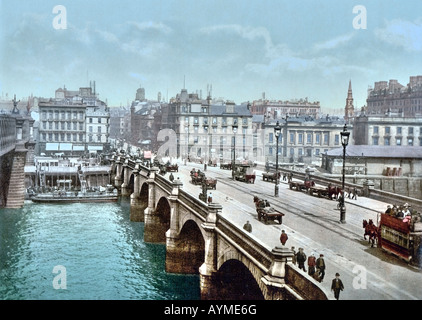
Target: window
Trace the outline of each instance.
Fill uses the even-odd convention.
[[[93,127],[91,126],[89,126],[89,132],[93,132]]]
[[[247,125],[248,123],[247,118],[243,118],[242,121],[242,125]]]
[[[101,123],[101,118],[98,118],[98,123]]]
[[[273,148],[271,147],[269,147],[269,155],[273,155]]]
[[[414,133],[414,128],[413,127],[409,127],[408,129],[408,133],[409,135],[413,135]]]
[[[73,130],[77,130],[77,124],[75,121],[73,124]]]
[[[321,142],[321,134],[319,133],[317,133],[315,137],[315,143],[319,145]]]
[[[52,130],[53,124],[52,122],[49,122],[49,130]]]
[[[402,127],[397,127],[397,134],[400,135],[402,134]]]
[[[324,136],[324,144],[328,145],[329,143],[329,137],[328,133],[325,133]]]
[[[294,133],[290,133],[290,143],[294,143]]]
[[[396,144],[397,146],[401,146],[402,144],[402,139],[400,138],[396,138]]]
[[[379,127],[378,126],[374,126],[373,134],[376,135],[380,134],[379,133]]]
[[[93,123],[93,119],[91,118],[89,118],[89,123]]]
[[[83,134],[79,134],[79,141],[82,142],[83,142]]]
[[[384,145],[388,146],[389,144],[390,146],[390,138],[385,138],[384,141]]]
[[[339,134],[335,134],[335,140],[334,144],[337,145],[341,144],[340,143],[340,139]]]
[[[213,125],[217,124],[217,118],[215,117],[212,118],[212,123]]]
[[[99,134],[100,132],[101,134],[101,126],[98,126],[97,130]]]
[[[269,133],[269,143],[273,143],[274,142],[273,139],[273,133]]]
[[[373,137],[372,140],[373,140],[372,143],[374,145],[378,145],[379,143],[379,138],[377,137]]]
[[[315,151],[315,155],[318,156],[320,155],[320,149],[316,149]]]
[[[309,133],[307,135],[307,143],[310,144],[312,143],[312,135],[313,134]]]
[[[408,140],[408,144],[409,146],[413,146],[414,141],[413,138],[409,138]]]
[[[304,134],[300,133],[298,135],[298,142],[299,144],[303,144],[303,135]]]

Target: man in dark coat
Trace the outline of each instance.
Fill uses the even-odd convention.
[[[340,290],[341,292],[344,288],[344,286],[340,278],[339,272],[334,275],[336,276],[335,279],[332,280],[331,291],[334,291],[334,295],[337,300],[339,300]]]
[[[319,281],[322,282],[325,275],[325,266],[324,255],[322,254],[319,255],[321,256],[317,259],[316,263],[316,267],[319,273]]]
[[[306,272],[305,263],[306,259],[306,255],[303,250],[303,248],[299,248],[299,252],[296,255],[296,259],[299,268]]]

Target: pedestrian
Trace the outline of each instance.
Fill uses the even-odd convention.
[[[315,272],[316,260],[316,259],[313,253],[308,257],[308,274],[311,276],[313,276]]]
[[[299,269],[301,269],[306,272],[305,263],[306,259],[306,255],[303,250],[303,248],[299,248],[299,252],[297,253],[296,258],[298,265]]]
[[[319,281],[322,282],[325,275],[325,266],[324,255],[322,254],[320,254],[320,256],[316,261],[316,265],[317,271],[319,274]]]
[[[290,183],[292,181],[293,177],[293,173],[290,172],[288,175],[288,182]]]
[[[284,246],[286,242],[288,239],[288,237],[286,233],[285,234],[285,230],[282,230],[282,232],[280,236],[280,241],[283,246]]]
[[[212,194],[211,191],[207,199],[208,201],[208,203],[212,203]]]
[[[283,181],[286,181],[286,176],[287,176],[286,172],[283,172]]]
[[[252,232],[252,227],[250,223],[249,222],[248,220],[243,227],[243,229],[244,229],[249,232]]]
[[[293,247],[292,245],[291,249],[293,253],[292,262],[295,266],[297,262],[296,259],[296,253],[294,245]]]
[[[340,280],[340,275],[341,274],[337,273],[335,274],[335,278],[332,280],[331,291],[334,291],[334,295],[337,300],[339,300],[340,291],[342,291],[344,290],[344,286],[341,279]]]
[[[351,197],[352,201],[353,199],[357,200],[357,189],[355,186],[353,189],[353,196]],[[350,194],[349,195],[350,197]]]

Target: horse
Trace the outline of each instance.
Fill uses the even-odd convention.
[[[366,239],[367,234],[369,236],[369,240],[368,243],[371,243],[371,247],[373,247],[375,243],[376,240],[377,242],[378,233],[378,229],[373,222],[372,219],[369,219],[369,223],[368,221],[364,219],[363,222],[363,228],[365,229],[364,236],[365,241]]]
[[[331,199],[333,199],[333,195],[335,199],[338,199],[338,196],[341,194],[342,190],[340,187],[336,186],[330,186],[332,185],[328,186],[328,191],[330,200]]]

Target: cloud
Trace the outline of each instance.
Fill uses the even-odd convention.
[[[386,27],[376,29],[374,33],[380,39],[385,42],[395,46],[401,47],[408,51],[422,51],[422,21],[411,22],[409,21],[404,21],[399,19],[395,19],[387,23]]]
[[[355,33],[348,33],[326,41],[325,42],[321,42],[314,45],[314,49],[317,51],[334,49],[342,45],[347,43],[354,37]]]

